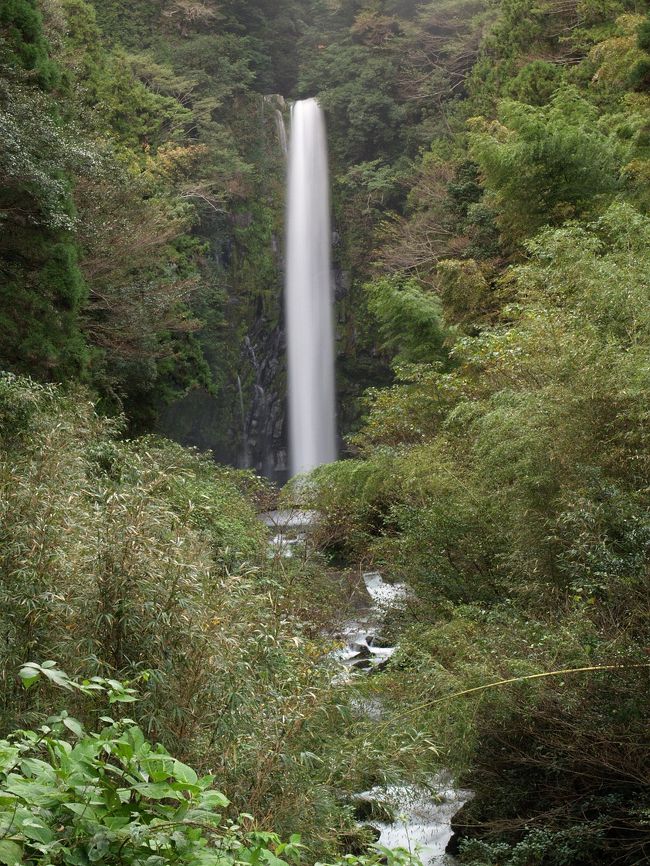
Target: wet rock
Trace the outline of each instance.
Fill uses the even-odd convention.
[[[445,849],[446,853],[458,856],[461,842],[469,836],[468,830],[470,821],[468,813],[471,806],[471,800],[462,806],[452,817],[450,824],[452,831],[452,835]]]
[[[373,666],[373,661],[369,658],[359,658],[361,659],[352,662],[351,667],[358,670],[370,670]]]
[[[381,834],[379,830],[373,826],[368,824],[362,824],[353,829],[350,829],[340,837],[340,841],[345,852],[356,856],[362,856],[371,853],[371,847],[379,838]]]
[[[378,842],[381,836],[381,831],[376,827],[370,824],[366,824],[363,828],[367,829],[373,838],[373,843]]]
[[[372,648],[383,649],[388,649],[394,647],[394,643],[384,638],[380,635],[374,635],[368,638],[368,643]]]
[[[372,653],[370,648],[366,642],[356,642],[352,644],[352,648],[356,653],[356,657],[360,658],[367,659],[371,658]]]

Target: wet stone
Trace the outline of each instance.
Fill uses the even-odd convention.
[[[364,824],[364,828],[368,830],[372,834],[374,843],[378,842],[381,836],[381,831],[376,827],[370,824]]]
[[[364,795],[360,795],[354,799],[354,812],[355,818],[359,821],[375,821],[387,823],[392,823],[395,819],[395,813],[393,808],[383,800]],[[381,831],[374,827],[372,829],[376,831],[378,840]]]
[[[372,657],[372,653],[370,648],[366,642],[356,642],[352,645],[352,649],[356,652],[355,658],[359,658],[368,659]]]
[[[393,648],[394,643],[384,638],[380,635],[373,635],[368,638],[368,644],[374,649],[386,649]]]

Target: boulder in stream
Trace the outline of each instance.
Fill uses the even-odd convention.
[[[460,845],[464,838],[468,838],[468,830],[471,824],[468,813],[471,806],[471,800],[464,803],[458,811],[453,816],[450,822],[452,835],[448,842],[445,850],[447,854],[454,855],[459,854]]]
[[[351,648],[355,653],[355,658],[361,658],[368,659],[372,657],[372,652],[367,642],[365,641],[358,641],[353,643]]]
[[[369,646],[375,649],[386,649],[393,648],[396,642],[392,642],[383,637],[379,634],[369,636],[367,640]]]

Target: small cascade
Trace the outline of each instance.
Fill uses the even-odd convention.
[[[453,834],[452,819],[473,796],[471,791],[457,788],[450,773],[443,771],[431,775],[422,785],[398,784],[379,786],[356,794],[353,799],[354,810],[362,813],[358,820],[376,831],[378,844],[392,848],[403,848],[418,856],[424,866],[457,866],[458,861],[448,851]],[[361,575],[364,594],[353,603],[353,618],[340,623],[338,631],[341,647],[329,653],[324,661],[331,665],[332,681],[341,686],[354,682],[355,678],[379,672],[388,665],[397,648],[382,636],[382,627],[388,611],[409,601],[409,590],[405,584],[387,582],[379,572],[366,572]],[[258,517],[269,529],[269,556],[292,557],[310,545],[310,533],[318,524],[320,515],[316,510],[292,509],[265,512]],[[384,708],[380,699],[356,698],[350,703],[360,713],[378,724],[384,719]],[[373,820],[368,817],[376,806],[382,806],[385,814],[394,814],[394,821]],[[349,595],[341,608],[350,609],[352,599]]]
[[[457,860],[446,852],[453,834],[452,820],[466,802],[472,798],[472,791],[457,789],[449,772],[443,771],[428,778],[426,786],[402,784],[375,787],[356,796],[356,805],[362,809],[373,804],[381,804],[396,816],[392,822],[372,821],[370,826],[379,833],[378,844],[391,848],[403,848],[418,856],[424,866],[456,866]],[[344,648],[331,654],[343,667],[342,675],[336,676],[339,682],[349,681],[350,676],[379,671],[386,666],[396,649],[381,638],[381,626],[388,611],[408,599],[407,585],[388,583],[377,571],[362,574],[370,602],[365,613],[344,626],[342,636],[346,643]],[[358,703],[358,710],[374,721],[381,722],[384,715],[381,701],[366,701]]]
[[[275,111],[275,117],[279,143],[283,154],[286,160],[288,157],[288,141],[285,123],[283,113],[278,107]]]
[[[442,772],[430,778],[426,788],[418,786],[389,786],[385,788],[378,787],[359,795],[359,802],[381,802],[394,810],[396,817],[393,823],[376,822],[372,825],[380,832],[379,844],[392,848],[403,848],[418,856],[423,866],[456,866],[458,860],[447,852],[453,833],[452,822],[454,817],[473,796],[473,792],[455,787],[453,780],[449,773]]]
[[[241,416],[241,435],[242,439],[241,452],[242,468],[249,468],[250,464],[250,457],[248,443],[246,417],[241,379],[238,373],[236,377],[238,390],[240,414]]]
[[[336,440],[335,405],[333,296],[331,266],[331,237],[329,199],[329,183],[324,116],[315,99],[296,102],[292,112],[288,180],[286,289],[285,296],[288,354],[289,440],[290,469],[293,475],[309,471],[322,464],[334,461],[337,455]]]

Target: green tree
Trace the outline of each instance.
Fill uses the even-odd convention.
[[[587,214],[618,190],[622,153],[618,143],[598,128],[596,109],[580,95],[576,88],[560,89],[547,106],[537,107],[514,102],[501,103],[498,121],[475,123],[471,141],[471,151],[481,170],[502,230],[506,237],[518,240],[531,234],[544,224],[552,224]]]
[[[91,170],[97,154],[62,123],[56,106],[50,97],[31,85],[24,72],[8,73],[0,82],[0,131],[4,140],[0,158],[0,222],[3,228],[0,244],[2,314],[0,318],[1,349],[0,356],[5,367],[51,379],[84,376],[89,356],[80,330],[80,314],[87,291],[79,266],[79,253],[74,234],[76,220],[71,178],[74,172]]]
[[[60,70],[50,56],[49,46],[43,32],[42,19],[37,0],[6,0],[0,9],[0,33],[3,43],[0,49],[0,57],[3,64],[16,62],[22,69],[32,74],[38,84],[45,89],[52,89],[61,78]]]
[[[377,321],[382,342],[380,348],[390,351],[396,364],[405,363],[432,362],[444,357],[444,346],[445,335],[439,299],[435,295],[423,291],[414,279],[382,278],[366,285],[369,311]]]

